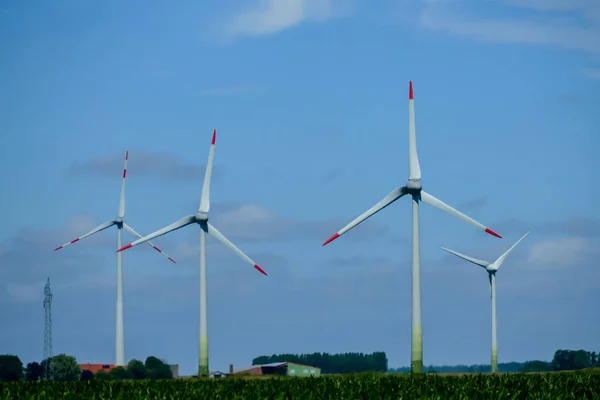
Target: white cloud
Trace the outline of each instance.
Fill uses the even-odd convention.
[[[97,224],[92,215],[88,214],[81,214],[75,216],[68,221],[65,227],[66,230],[70,232],[77,232],[78,235],[81,235],[89,231],[94,228]]]
[[[577,266],[587,260],[593,259],[592,256],[600,256],[600,252],[596,242],[590,238],[578,237],[569,237],[565,238],[553,239],[539,242],[533,245],[530,250],[528,256],[528,261],[531,266],[541,268],[567,268]]]
[[[266,243],[304,241],[312,242],[317,248],[333,233],[348,222],[340,219],[322,220],[301,220],[284,216],[254,204],[216,203],[211,206],[211,223],[225,236],[244,251],[247,243],[265,242]],[[199,256],[199,248],[198,229],[186,229],[185,239],[178,242],[172,255],[180,264],[191,262],[196,263]],[[361,229],[346,237],[345,242],[364,242],[385,236],[390,228],[375,221],[367,221],[361,225]],[[207,241],[207,246],[215,246],[209,253],[219,252],[219,257],[227,257],[232,252],[210,237]],[[253,254],[247,254],[252,258]]]
[[[215,226],[226,236],[246,241],[281,241],[304,240],[313,240],[320,244],[334,232],[347,223],[347,221],[339,220],[299,220],[286,217],[253,204],[245,204],[231,207],[224,212],[215,214],[214,221]],[[388,232],[388,228],[373,221],[369,221],[361,225],[362,229],[356,232],[345,240],[366,240],[382,236]]]
[[[258,4],[252,9],[240,13],[232,17],[226,26],[226,33],[229,37],[244,36],[260,36],[273,34],[298,25],[307,21],[314,21],[318,22],[348,15],[353,9],[354,1],[348,0],[260,0]]]
[[[600,56],[600,2],[595,0],[492,0],[485,2],[485,11],[497,10],[496,15],[512,15],[508,17],[489,17],[480,12],[473,11],[482,2],[458,1],[423,1],[419,23],[423,28],[474,38],[481,41],[500,43],[514,43],[547,46],[562,50],[576,51]],[[598,71],[584,74],[596,80]]]
[[[41,302],[43,299],[43,288],[46,282],[37,282],[30,284],[18,284],[9,282],[5,285],[6,287],[6,291],[12,303],[23,304],[38,302],[42,303]]]

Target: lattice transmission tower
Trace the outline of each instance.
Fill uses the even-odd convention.
[[[53,379],[53,369],[50,360],[53,355],[52,321],[52,296],[49,277],[44,289],[45,298],[43,303],[45,311],[44,347],[44,379]]]

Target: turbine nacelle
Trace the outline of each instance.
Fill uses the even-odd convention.
[[[504,261],[504,260],[503,256],[502,259],[498,259],[487,267],[486,268],[487,271],[491,273],[494,273],[499,270]]]
[[[199,211],[195,216],[194,218],[196,223],[202,224],[207,222],[209,218],[208,217],[208,212],[205,212]]]
[[[422,185],[420,181],[420,179],[410,179],[405,187],[406,187],[406,193],[407,193],[414,196],[418,196],[420,193],[422,189]]]

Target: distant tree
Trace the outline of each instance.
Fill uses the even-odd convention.
[[[149,369],[155,368],[160,366],[163,364],[164,364],[161,360],[154,356],[150,356],[146,358],[145,363],[145,367]]]
[[[81,371],[80,380],[83,381],[93,380],[94,378],[94,374],[89,370],[85,369]]]
[[[43,368],[41,364],[37,362],[32,362],[27,364],[25,371],[26,379],[29,381],[37,381],[41,379],[43,375]]]
[[[108,373],[110,381],[111,380],[121,380],[132,379],[133,376],[129,370],[121,366],[114,367],[116,368],[111,369],[109,373]]]
[[[127,369],[131,374],[133,379],[146,379],[147,377],[147,373],[145,365],[140,360],[132,359],[128,364]]]
[[[24,376],[23,371],[23,365],[21,361],[18,356],[14,355],[5,354],[0,356],[0,382],[4,382],[17,381],[22,380]]]
[[[81,373],[81,369],[75,358],[75,357],[64,354],[60,354],[42,362],[42,366],[48,363],[53,372],[53,379],[59,381],[75,381],[80,379]]]
[[[551,362],[547,362],[538,360],[532,360],[525,362],[518,362],[498,363],[499,371],[504,372],[541,372],[552,371],[575,370],[596,366],[600,367],[600,354],[596,352],[581,350],[565,350],[561,349],[556,351]],[[485,365],[454,365],[428,366],[424,368],[426,371],[434,369],[438,372],[460,372],[465,373],[482,372],[486,372],[490,370],[490,364]],[[395,372],[406,373],[411,371],[410,367],[400,367],[398,368],[390,368],[388,372]]]
[[[547,362],[538,360],[531,360],[533,361],[529,361],[525,362],[520,372],[544,372],[551,371],[551,364]]]
[[[489,372],[491,368],[489,364],[483,364],[465,365],[460,364],[456,365],[432,365],[424,367],[424,371],[434,370],[438,373],[468,373]],[[525,363],[516,362],[498,363],[498,370],[501,372],[520,372]],[[389,372],[394,372],[407,373],[411,372],[411,367],[400,367],[398,368],[393,368],[389,369]]]
[[[173,375],[170,366],[154,356],[151,356],[146,359],[145,363],[146,373],[148,378],[153,379],[172,379]]]
[[[573,359],[573,363],[574,369],[578,369],[589,368],[592,366],[591,359],[591,353],[587,351],[583,350],[578,350],[574,352]]]
[[[579,350],[575,351],[571,350],[561,350],[556,351],[554,355],[553,359],[551,363],[552,369],[556,371],[567,370],[576,370],[585,368],[589,368],[591,365],[591,353],[584,350]]]

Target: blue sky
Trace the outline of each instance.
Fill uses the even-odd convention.
[[[54,254],[52,249],[117,215],[123,154],[129,149],[126,222],[144,235],[196,211],[213,127],[218,129],[211,211],[213,224],[270,273],[264,277],[212,239],[208,239],[209,323],[211,370],[248,366],[254,356],[276,353],[386,351],[392,367],[410,364],[410,201],[403,199],[323,249],[321,242],[407,179],[407,81],[414,81],[418,149],[425,190],[504,235],[500,241],[426,204],[421,208],[424,357],[425,364],[488,363],[490,344],[490,301],[486,273],[439,250],[440,245],[492,261],[529,229],[533,232],[511,255],[497,276],[499,362],[551,358],[557,348],[598,350],[599,256],[598,175],[600,80],[600,8],[595,0],[545,0],[447,1],[387,0],[378,2],[329,0],[246,1],[226,8],[221,2],[92,2],[58,1],[3,2],[0,12],[0,162],[5,192],[0,203],[7,212],[0,230],[0,353],[16,353],[26,362],[43,358],[43,284],[50,275],[54,293],[54,351],[72,354],[82,362],[114,362],[116,233],[112,228]],[[198,230],[190,227],[155,241],[179,262],[174,265],[143,245],[124,253],[126,359],[162,356],[188,374],[196,370],[198,346]]]

